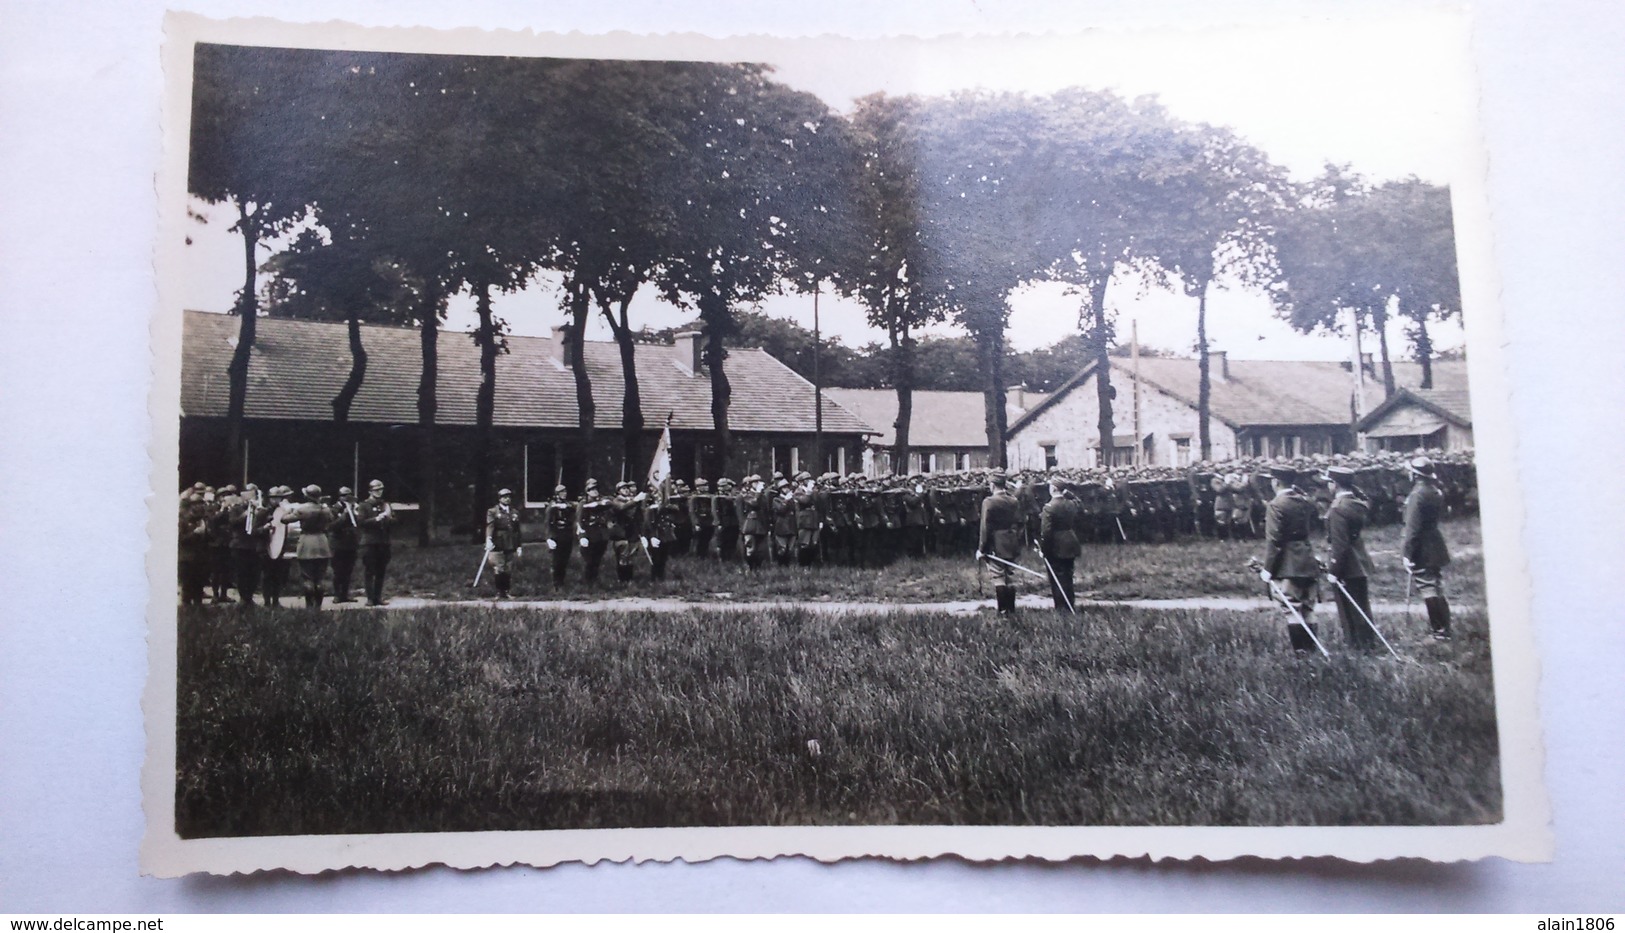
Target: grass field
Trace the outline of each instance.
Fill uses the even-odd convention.
[[[183,607],[179,616],[177,832],[189,836],[644,826],[819,824],[1327,825],[1483,823],[1499,819],[1501,799],[1489,655],[1482,612],[1461,611],[1453,643],[1423,641],[1418,621],[1389,626],[1404,663],[1338,651],[1330,661],[1291,655],[1278,617],[1268,612],[1196,612],[1095,608],[1075,622],[1045,611],[953,617],[919,612],[837,615],[787,606],[775,611],[571,612],[536,608],[437,607],[384,613],[226,612]]]
[[[627,595],[713,600],[720,594],[742,600],[778,599],[795,600],[923,602],[977,598],[977,568],[970,556],[901,559],[868,571],[839,566],[808,568],[766,566],[755,574],[745,572],[741,563],[722,564],[713,559],[673,558],[665,581],[651,582],[647,563],[640,554],[636,580],[623,584],[615,581],[612,560],[607,555],[596,586],[582,582],[579,555],[574,556],[564,589],[552,590],[545,546],[529,545],[514,579],[516,595],[529,600]],[[1249,557],[1262,555],[1264,542],[1183,538],[1171,544],[1087,545],[1074,570],[1079,594],[1112,599],[1261,595],[1261,583],[1242,566]],[[482,554],[478,545],[396,548],[387,583],[388,594],[464,600]],[[1451,595],[1462,602],[1482,605],[1484,584],[1478,520],[1471,518],[1444,523],[1443,529],[1454,559],[1445,577]],[[1378,569],[1370,588],[1373,601],[1403,601],[1406,583],[1399,559],[1399,526],[1368,529],[1366,542]],[[1043,589],[1035,579],[1022,578],[1023,591]],[[1031,551],[1024,563],[1037,570],[1043,567]],[[487,579],[477,593],[493,595],[493,584]],[[991,596],[991,584],[984,581],[983,593]]]

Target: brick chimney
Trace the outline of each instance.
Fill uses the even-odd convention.
[[[703,334],[698,331],[684,331],[674,335],[673,358],[678,368],[686,374],[692,376],[700,373],[702,362]]]
[[[1227,382],[1229,378],[1228,361],[1227,351],[1210,351],[1209,358],[1210,380],[1222,383]]]
[[[1025,401],[1025,388],[1024,384],[1018,384],[1007,387],[1007,406],[1013,407],[1018,410],[1025,411],[1027,407]]]
[[[570,338],[570,328],[566,325],[554,325],[551,330],[551,341],[549,351],[549,358],[553,363],[561,368],[568,368],[574,365],[578,355],[578,349],[573,344]]]

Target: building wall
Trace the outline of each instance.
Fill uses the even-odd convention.
[[[1008,458],[1012,469],[1039,469],[1045,465],[1044,445],[1054,443],[1056,464],[1059,468],[1084,468],[1096,466],[1099,450],[1091,443],[1098,439],[1098,395],[1093,375],[1012,434],[1008,443]],[[1197,410],[1146,383],[1141,384],[1141,435],[1152,434],[1148,462],[1155,465],[1177,466],[1177,446],[1174,435],[1188,435],[1192,462],[1200,458]],[[1125,372],[1114,370],[1113,385],[1118,391],[1112,409],[1118,435],[1133,433],[1133,384]],[[1212,460],[1228,460],[1236,456],[1236,433],[1225,423],[1210,417]]]

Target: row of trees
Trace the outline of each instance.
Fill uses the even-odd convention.
[[[1208,455],[1206,297],[1218,280],[1269,289],[1283,315],[1303,330],[1344,328],[1342,312],[1383,336],[1388,314],[1406,316],[1419,354],[1428,355],[1427,321],[1459,313],[1447,192],[1412,180],[1373,188],[1341,168],[1304,187],[1227,129],[1178,121],[1154,102],[1071,88],[1046,97],[976,92],[937,98],[869,96],[843,116],[756,65],[435,56],[198,45],[194,65],[190,193],[204,201],[233,205],[244,252],[239,341],[231,364],[228,442],[237,458],[255,319],[261,312],[348,321],[352,371],[332,406],[340,424],[367,374],[361,322],[412,323],[420,328],[423,365],[418,397],[424,507],[433,515],[437,340],[450,296],[474,297],[480,355],[476,503],[489,499],[489,450],[497,368],[507,324],[493,313],[492,295],[525,288],[543,273],[558,280],[568,340],[579,346],[591,317],[601,315],[621,347],[624,457],[636,470],[645,426],[637,390],[633,296],[644,288],[699,316],[712,395],[714,476],[728,472],[730,389],[724,360],[749,307],[773,291],[831,289],[859,300],[885,341],[885,382],[898,392],[897,443],[906,457],[922,327],[951,320],[974,344],[992,460],[1003,463],[1009,296],[1033,281],[1065,281],[1080,298],[1078,349],[1100,368],[1100,433],[1106,444],[1114,431],[1107,290],[1127,269],[1193,297],[1201,383],[1202,455]],[[573,367],[584,450],[593,450],[597,427],[589,372]],[[257,250],[278,243],[262,289]]]

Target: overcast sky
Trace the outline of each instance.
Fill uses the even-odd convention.
[[[1313,177],[1327,161],[1348,164],[1376,181],[1414,176],[1445,185],[1473,162],[1470,79],[1463,35],[1451,17],[1415,14],[1401,19],[1353,23],[1336,21],[1201,31],[1096,32],[1068,39],[895,41],[881,47],[852,40],[773,42],[768,59],[782,82],[817,94],[836,110],[849,111],[854,99],[874,92],[935,94],[975,88],[1046,93],[1072,85],[1113,90],[1126,97],[1155,93],[1176,118],[1231,126],[1302,180]],[[1211,345],[1237,358],[1336,359],[1348,356],[1347,339],[1298,335],[1274,318],[1262,294],[1220,288],[1209,299]],[[229,310],[241,281],[241,243],[228,232],[231,211],[204,208],[211,222],[193,228],[188,255],[187,307],[215,311]],[[1194,339],[1195,301],[1122,278],[1107,293],[1124,341],[1137,320],[1142,344],[1189,353]],[[1059,285],[1039,284],[1012,297],[1010,344],[1021,351],[1047,345],[1076,331],[1080,300]],[[562,320],[553,283],[545,279],[521,293],[500,296],[493,304],[516,333],[543,333]],[[826,294],[819,301],[821,328],[853,347],[884,339],[855,304]],[[634,326],[668,327],[693,318],[659,301],[646,289],[633,303]],[[766,312],[812,326],[812,296],[774,296],[761,305]],[[473,327],[472,301],[455,299],[447,326],[460,330]],[[1441,350],[1461,345],[1459,327],[1439,327],[1434,337]],[[1396,357],[1406,350],[1398,325],[1390,335]],[[590,338],[609,339],[608,328],[596,320]],[[946,324],[937,332],[960,333]]]

